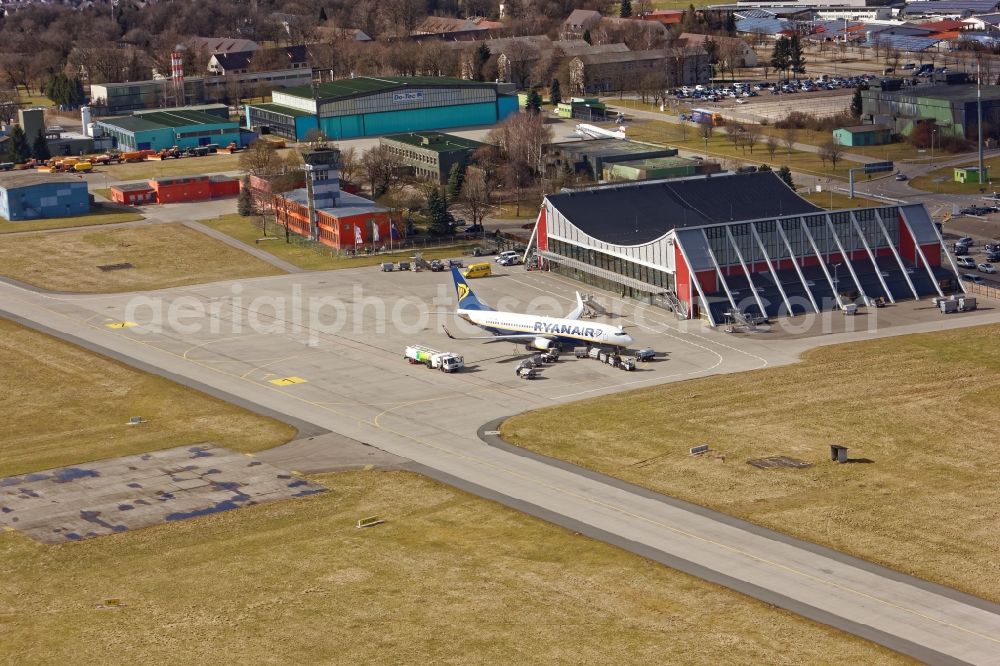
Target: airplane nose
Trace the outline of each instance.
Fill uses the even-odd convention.
[[[622,337],[623,344],[626,346],[631,345],[633,341],[632,337],[626,334],[625,333]]]

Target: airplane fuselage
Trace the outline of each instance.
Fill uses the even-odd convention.
[[[459,309],[457,314],[467,321],[496,335],[537,334],[540,339],[550,339],[564,345],[604,345],[620,347],[628,346],[633,340],[618,327],[592,322],[585,322],[575,319],[544,317],[526,314],[492,311]]]

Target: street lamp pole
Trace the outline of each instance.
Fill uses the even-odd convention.
[[[931,167],[930,174],[934,172],[935,161],[934,156],[934,146],[935,138],[937,131],[936,129],[933,129],[931,135]],[[936,191],[936,180],[932,177],[932,191]]]

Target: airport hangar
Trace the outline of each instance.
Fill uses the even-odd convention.
[[[855,301],[867,304],[880,297],[887,302],[941,295],[952,289],[963,290],[954,261],[946,251],[939,231],[922,203],[826,211],[799,197],[773,171],[618,184],[562,192],[546,196],[529,243],[548,269],[597,287],[673,310],[686,318],[704,318],[714,326],[725,324],[729,310],[770,317],[832,310]]]
[[[271,103],[250,104],[246,106],[246,128],[264,134],[273,134],[297,141],[303,140],[318,127],[329,138],[339,140],[343,139],[475,125],[495,124],[518,110],[518,99],[508,84],[472,81],[447,77],[418,76],[414,77],[360,77],[273,91]]]

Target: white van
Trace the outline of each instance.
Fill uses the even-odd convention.
[[[499,253],[495,258],[495,262],[500,263],[501,261],[511,257],[516,257],[520,256],[520,253],[513,251],[506,251]]]

